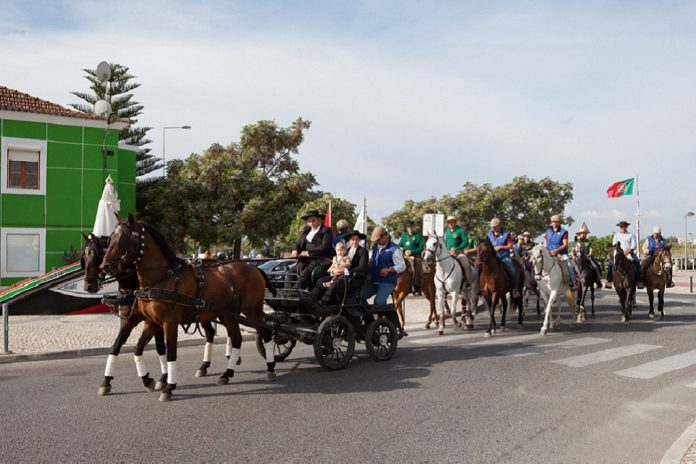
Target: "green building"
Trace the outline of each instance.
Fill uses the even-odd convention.
[[[125,120],[120,120],[108,126],[104,118],[72,110],[9,88],[0,86],[0,141],[2,158],[0,164],[0,286],[6,286],[29,277],[37,276],[63,265],[63,254],[72,248],[80,250],[83,240],[80,232],[91,233],[98,205],[107,175],[111,176],[120,199],[122,215],[135,212],[135,176],[137,147],[118,144],[118,132],[130,123]]]

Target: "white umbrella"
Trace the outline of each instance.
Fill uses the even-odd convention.
[[[99,237],[109,237],[114,230],[117,224],[115,213],[120,210],[120,203],[117,192],[114,190],[112,178],[108,176],[105,182],[105,186],[99,203],[93,230],[93,234]]]

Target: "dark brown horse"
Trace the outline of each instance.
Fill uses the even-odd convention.
[[[507,301],[506,294],[511,293],[513,289],[509,278],[501,262],[497,259],[495,250],[488,237],[480,237],[477,249],[477,264],[483,265],[479,281],[481,293],[488,307],[490,318],[489,326],[484,336],[491,336],[496,331],[495,310],[498,303],[502,304],[502,311],[501,330],[505,329],[507,309]],[[524,284],[524,270],[518,262],[513,261],[518,274],[518,286],[519,296],[511,299],[512,303],[518,310],[518,325],[522,325],[524,316],[522,300],[522,292]]]
[[[610,258],[613,268],[613,281],[616,292],[618,294],[622,310],[621,322],[629,322],[635,302],[636,288],[638,278],[635,267],[631,259],[626,257],[619,243],[610,246]]]
[[[576,268],[576,282],[579,287],[576,298],[576,304],[578,308],[580,318],[584,321],[586,313],[584,303],[588,291],[590,292],[591,306],[591,316],[595,318],[595,293],[594,295],[595,285],[599,282],[592,263],[585,250],[585,246],[581,242],[577,242],[573,250],[574,256],[574,261]]]
[[[232,339],[232,345],[226,371],[218,379],[218,384],[227,384],[234,375],[234,367],[238,360],[242,340],[239,322],[254,325],[262,338],[265,346],[268,378],[275,378],[275,366],[271,333],[262,322],[265,291],[268,281],[260,270],[245,263],[235,263],[213,266],[195,266],[179,259],[161,234],[150,226],[137,222],[129,215],[128,220],[120,222],[113,233],[101,267],[106,273],[113,273],[124,267],[135,267],[140,287],[136,293],[139,310],[145,318],[144,334],[153,335],[160,327],[164,332],[167,351],[168,376],[167,385],[160,395],[160,401],[169,401],[178,382],[176,372],[178,325],[189,322],[209,322],[219,319]]]
[[[653,256],[646,261],[643,268],[643,274],[649,301],[649,317],[655,320],[654,303],[654,291],[658,290],[658,310],[660,313],[660,320],[664,319],[664,294],[667,283],[670,279],[672,270],[671,249],[671,245],[669,243],[662,247],[656,250]]]
[[[115,298],[105,301],[114,313],[118,313],[120,320],[120,327],[107,359],[103,382],[98,390],[98,395],[106,395],[110,393],[112,388],[111,382],[114,377],[114,364],[121,350],[134,328],[144,320],[141,314],[136,310],[130,310],[134,305],[134,292],[138,286],[138,281],[134,271],[117,274],[118,292]],[[83,234],[85,241],[82,251],[81,260],[81,265],[85,273],[83,286],[84,290],[90,293],[95,293],[99,290],[100,268],[107,242],[92,234],[88,236]],[[165,342],[163,333],[160,329],[154,333],[157,352],[160,360],[161,376],[156,384],[146,371],[141,377],[143,384],[148,391],[161,390],[167,383],[167,368]],[[145,347],[150,340],[152,336],[141,336],[136,346],[136,356],[141,356]]]

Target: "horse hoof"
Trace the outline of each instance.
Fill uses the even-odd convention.
[[[219,385],[228,385],[229,383],[229,378],[224,376],[222,376],[218,378],[217,383]]]
[[[207,369],[198,369],[195,374],[195,377],[199,378],[202,377],[206,377],[207,375]]]
[[[154,379],[151,379],[150,381],[145,387],[148,392],[154,392],[155,390],[155,383]]]
[[[111,386],[101,386],[98,390],[98,394],[99,396],[103,396],[108,395],[111,391]]]
[[[466,324],[466,329],[471,330],[473,330],[474,327],[473,324]]]
[[[659,320],[661,321],[665,319],[665,318],[664,314],[660,316]]]
[[[656,318],[655,314],[651,312],[648,315],[648,316],[651,320],[655,320]]]
[[[455,325],[456,328],[462,328],[463,326],[464,325],[460,322],[457,322]]]
[[[159,396],[159,398],[158,398],[160,402],[166,402],[171,401],[172,397],[172,394],[168,392],[162,392]]]
[[[547,334],[548,330],[546,329],[541,329],[540,334],[545,336]]]
[[[158,381],[157,381],[154,388],[156,392],[157,391],[163,390],[166,385],[166,382]]]
[[[437,334],[440,336],[444,335],[444,330],[438,330]]]
[[[424,329],[427,330],[429,330],[431,328],[431,324],[432,323],[428,322],[424,325]]]
[[[274,372],[267,372],[267,380],[275,380],[277,378],[277,374]]]
[[[491,332],[484,332],[483,337],[486,338],[490,338],[492,336]]]
[[[242,356],[238,357],[236,364],[237,366],[241,365],[242,361],[241,357]]]

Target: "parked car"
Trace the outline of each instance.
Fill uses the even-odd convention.
[[[265,272],[269,279],[273,283],[283,283],[288,268],[295,264],[298,260],[294,259],[275,259],[260,263],[257,267]]]

